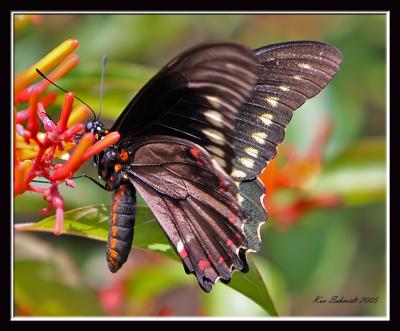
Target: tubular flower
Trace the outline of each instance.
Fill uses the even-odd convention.
[[[319,177],[323,168],[322,152],[330,134],[331,130],[331,120],[325,117],[318,126],[318,130],[310,148],[305,155],[301,155],[293,148],[287,145],[282,146],[280,150],[280,156],[269,163],[265,171],[260,176],[261,181],[262,180],[267,188],[267,193],[264,197],[264,204],[267,208],[268,212],[271,217],[281,229],[287,229],[294,225],[301,215],[315,208],[330,208],[338,206],[341,202],[340,197],[335,194],[325,194],[311,197],[308,191]],[[294,197],[290,202],[286,202],[279,201],[279,192],[282,192],[291,188]],[[285,165],[279,167],[279,162],[281,157],[285,158]]]
[[[14,80],[14,121],[15,125],[14,136],[14,197],[30,190],[40,194],[50,204],[40,212],[44,215],[54,209],[56,213],[56,221],[54,233],[59,236],[62,232],[64,213],[64,201],[59,192],[58,188],[60,184],[65,183],[71,187],[76,187],[71,179],[75,172],[91,157],[119,140],[119,134],[115,132],[111,133],[96,143],[93,133],[84,133],[84,124],[80,123],[86,119],[90,113],[90,109],[85,106],[80,106],[73,108],[74,97],[72,93],[65,94],[60,116],[57,122],[53,121],[47,113],[45,109],[55,101],[57,94],[53,92],[45,93],[50,84],[47,80],[42,80],[36,83],[33,82],[40,77],[35,68],[45,73],[53,69],[47,76],[50,80],[55,81],[64,76],[74,68],[79,61],[78,55],[72,53],[78,47],[78,41],[74,39],[68,39],[31,67],[15,75]],[[36,177],[42,177],[48,183],[48,187],[40,187],[33,185]],[[16,110],[26,103],[28,108]],[[68,153],[72,149],[72,154]]]

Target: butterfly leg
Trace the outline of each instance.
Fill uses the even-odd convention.
[[[106,185],[99,182],[85,173],[80,175],[71,178],[71,179],[86,178],[90,180],[98,186],[104,190],[109,191],[111,190],[109,189],[108,189]]]

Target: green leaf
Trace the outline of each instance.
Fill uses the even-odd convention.
[[[109,222],[109,208],[104,205],[94,205],[80,208],[65,212],[64,217],[64,233],[67,234],[80,236],[103,241],[107,241]],[[161,228],[148,208],[138,204],[136,212],[136,221],[133,247],[160,253],[176,260],[181,261],[178,257]],[[265,284],[256,266],[252,261],[250,256],[248,260],[250,269],[249,273],[235,272],[231,281],[228,285],[244,295],[258,304],[271,316],[278,316]],[[54,227],[55,216],[51,216],[36,223],[28,223],[16,224],[15,229],[19,231],[39,231],[52,232]]]
[[[263,280],[261,275],[253,261],[249,256],[248,258],[248,262],[250,270],[248,273],[235,272],[235,276],[234,276],[229,284],[229,286],[251,299],[265,309],[270,316],[278,316],[276,311],[272,300],[270,296],[267,288]]]
[[[104,315],[96,296],[88,287],[82,286],[74,286],[65,281],[62,276],[66,272],[62,270],[54,263],[49,263],[45,261],[20,260],[15,262],[14,267],[15,283],[14,281],[15,301],[17,305],[27,310],[31,314],[35,316],[80,316],[84,315],[91,316],[97,316]]]
[[[347,205],[359,205],[379,201],[385,201],[387,187],[386,183],[387,179],[386,160],[386,146],[384,138],[365,138],[353,144],[332,160],[324,167],[324,172],[315,184],[313,190],[313,194],[319,194],[332,192],[332,190],[342,198]]]

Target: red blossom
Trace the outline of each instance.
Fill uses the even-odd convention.
[[[121,313],[123,307],[126,290],[126,285],[124,281],[119,280],[108,286],[103,288],[99,291],[98,296],[100,303],[105,312],[109,315],[117,315]]]
[[[119,133],[113,132],[94,144],[95,138],[92,133],[84,133],[76,146],[75,142],[80,134],[84,132],[84,125],[80,122],[85,120],[90,113],[90,109],[85,106],[80,106],[73,108],[74,97],[72,93],[65,94],[59,121],[54,122],[46,112],[46,108],[55,101],[57,93],[51,92],[43,95],[50,84],[47,80],[34,81],[40,77],[35,68],[45,72],[55,67],[47,76],[53,81],[62,77],[75,67],[79,60],[78,56],[72,53],[79,44],[75,39],[69,39],[56,48],[33,66],[16,75],[14,81],[15,124],[14,139],[14,196],[18,195],[28,191],[35,192],[41,195],[48,202],[48,206],[42,210],[40,214],[45,215],[55,208],[56,218],[54,233],[59,236],[62,232],[64,215],[64,201],[59,192],[59,185],[64,183],[71,187],[76,187],[71,179],[75,173],[83,164],[88,159],[119,140]],[[33,180],[38,177],[45,178],[50,184],[46,187],[35,186]],[[17,107],[28,100],[28,108],[17,111]],[[74,148],[70,156],[68,151]]]
[[[168,305],[163,305],[158,311],[156,315],[158,316],[162,316],[166,317],[171,316],[176,316],[176,312]]]
[[[267,189],[267,193],[264,198],[264,203],[272,220],[282,229],[287,229],[292,226],[299,220],[300,216],[315,208],[332,208],[341,204],[341,198],[335,194],[326,194],[314,196],[309,196],[309,189],[319,177],[322,171],[323,167],[322,151],[330,135],[332,122],[329,118],[323,118],[318,126],[318,130],[310,148],[306,154],[302,155],[293,148],[287,145],[282,146],[279,151],[280,156],[269,163],[265,170],[260,176]],[[284,203],[279,200],[278,193],[290,189],[294,194],[294,198],[289,202]],[[279,164],[280,158],[285,158],[285,164],[281,166]]]

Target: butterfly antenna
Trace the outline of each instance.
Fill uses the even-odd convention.
[[[36,72],[41,76],[48,81],[53,85],[59,89],[65,92],[65,93],[69,93],[69,92],[52,81],[43,74],[40,70],[36,68]],[[93,114],[93,115],[96,120],[96,116],[95,113],[91,107],[85,102],[78,97],[76,96],[73,97],[82,103],[90,109]]]
[[[99,120],[102,109],[102,104],[104,89],[104,77],[105,67],[107,63],[108,59],[107,55],[103,55],[102,60],[101,77],[100,95],[100,102],[99,113],[97,117]]]

